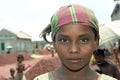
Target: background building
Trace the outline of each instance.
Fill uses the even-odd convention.
[[[120,1],[117,1],[117,2],[114,9],[113,10],[112,14],[111,15],[111,21],[118,20],[120,20]]]
[[[0,53],[15,53],[21,51],[31,52],[31,37],[27,34],[23,32],[16,32],[10,31],[6,29],[2,29],[0,32]]]

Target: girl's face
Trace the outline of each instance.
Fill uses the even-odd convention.
[[[99,42],[98,40],[95,40],[95,37],[93,32],[91,28],[87,26],[82,26],[78,24],[66,24],[68,25],[61,26],[60,30],[57,32],[56,37],[54,43],[55,48],[62,62],[62,65],[66,68],[72,71],[75,71],[80,70],[84,67],[89,64],[90,59],[93,52],[97,47]]]

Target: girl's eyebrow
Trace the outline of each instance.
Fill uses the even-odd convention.
[[[68,37],[68,35],[62,34],[57,35],[60,37]]]
[[[83,34],[78,37],[84,37],[89,36],[88,32],[87,34]]]
[[[70,37],[66,34],[60,34],[57,36],[62,37]],[[87,33],[79,35],[79,37],[84,37],[89,35],[89,33]]]

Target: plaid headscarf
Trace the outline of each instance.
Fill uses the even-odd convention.
[[[62,26],[66,24],[73,23],[74,24],[78,24],[86,26],[89,26],[93,28],[97,31],[99,31],[98,24],[98,22],[92,10],[81,5],[77,4],[71,4],[73,5],[69,5],[61,7],[52,17],[51,19],[51,23],[49,24],[51,24],[52,36],[53,41],[57,32],[60,28]]]

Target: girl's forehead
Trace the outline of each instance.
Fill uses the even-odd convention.
[[[61,26],[60,30],[57,32],[75,32],[73,33],[78,32],[80,33],[80,32],[93,31],[90,29],[92,28],[88,26],[84,26],[79,24],[69,24]]]
[[[94,34],[91,28],[92,27],[87,26],[83,26],[78,24],[69,24],[67,25],[66,25],[62,27],[61,28],[57,33],[57,36],[64,36],[69,37],[67,36],[71,37],[70,36],[75,38],[76,37],[90,36],[94,36]]]

